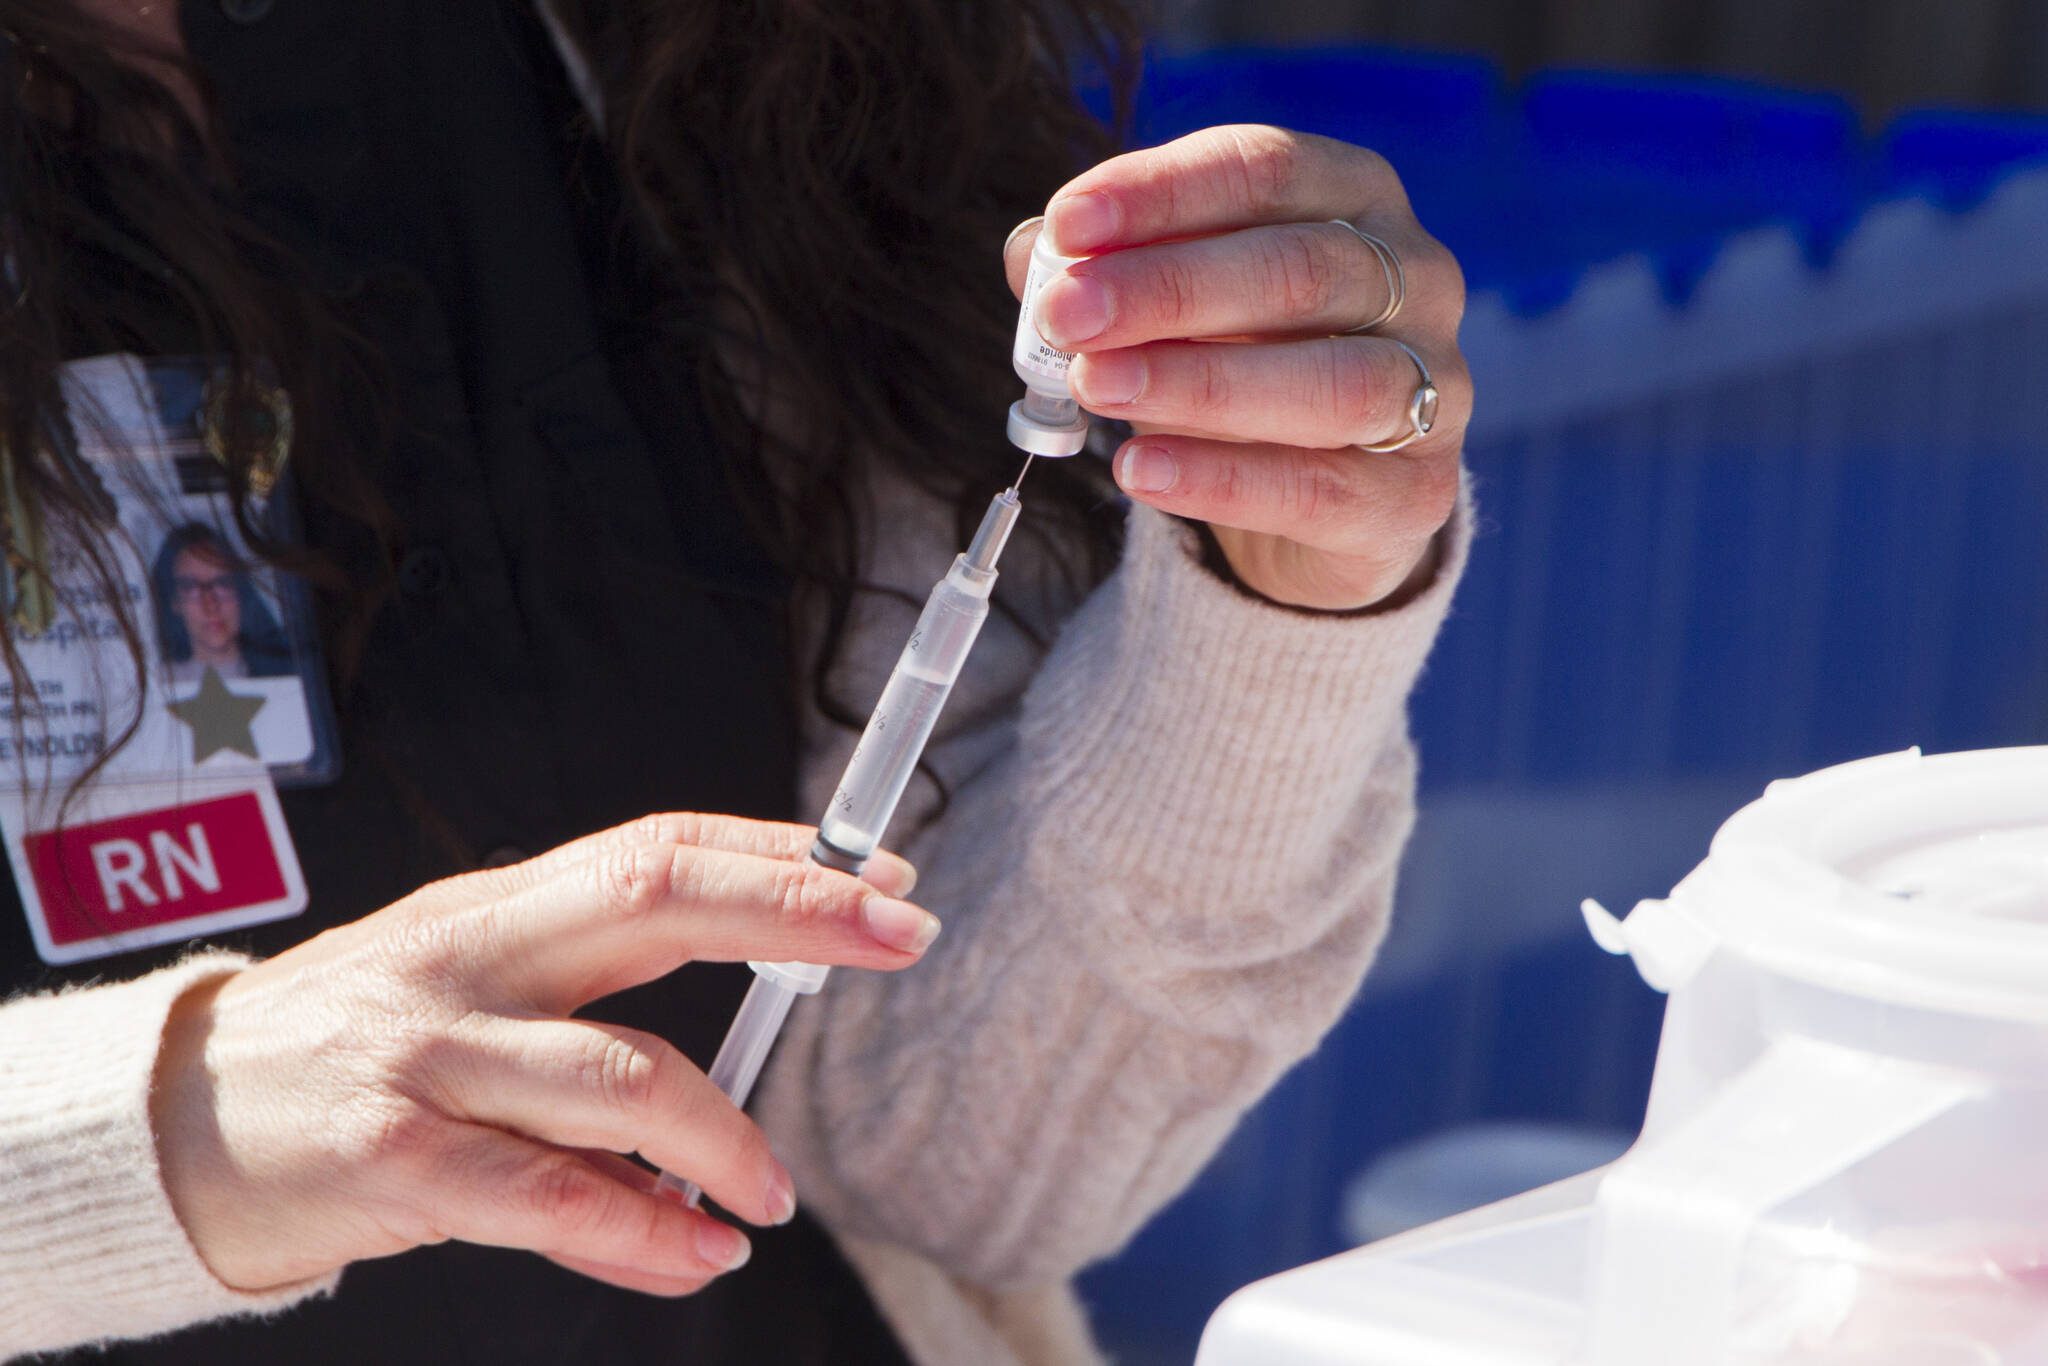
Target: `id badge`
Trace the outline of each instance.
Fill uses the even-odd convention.
[[[101,509],[88,533],[44,547],[49,573],[41,609],[30,613],[18,596],[6,605],[23,676],[0,682],[0,832],[39,955],[52,964],[76,962],[294,916],[308,904],[304,880],[277,797],[277,785],[330,781],[338,771],[336,734],[306,586],[255,557],[235,519],[224,466],[208,442],[211,363],[112,356],[73,363],[64,374],[78,472]],[[248,518],[266,538],[290,540],[289,482],[249,498]],[[288,409],[277,414],[280,456],[288,437]]]

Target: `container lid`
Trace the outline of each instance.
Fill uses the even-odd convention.
[[[2048,746],[1924,756],[1915,750],[1850,763],[1777,783],[1721,826],[1707,859],[1663,901],[1644,901],[1622,922],[1589,901],[1584,909],[1595,938],[1612,952],[1631,954],[1651,985],[1667,990],[1688,978],[1716,948],[1726,948],[1778,972],[1866,999],[1984,1017],[2048,1024]]]

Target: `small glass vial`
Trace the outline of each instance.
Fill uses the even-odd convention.
[[[1033,247],[1013,347],[1013,368],[1026,385],[1027,394],[1010,408],[1007,426],[1008,439],[1020,449],[1038,456],[1060,457],[1073,455],[1084,449],[1090,422],[1072,395],[1067,378],[1073,355],[1055,347],[1038,332],[1033,315],[1034,301],[1045,285],[1078,259],[1055,254],[1042,230]]]

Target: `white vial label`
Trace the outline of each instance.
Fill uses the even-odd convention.
[[[1018,325],[1013,348],[1013,366],[1021,378],[1032,387],[1070,397],[1066,378],[1073,355],[1053,346],[1040,335],[1033,320],[1033,308],[1037,296],[1049,281],[1077,259],[1058,256],[1044,246],[1042,234],[1034,248],[1020,305]]]

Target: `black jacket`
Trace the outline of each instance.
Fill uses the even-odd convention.
[[[360,664],[335,686],[344,766],[337,783],[285,793],[285,809],[312,896],[305,915],[223,939],[263,955],[390,903],[430,880],[553,845],[649,811],[700,809],[790,820],[798,749],[782,629],[784,584],[743,532],[683,363],[650,341],[644,317],[646,262],[619,228],[617,185],[577,122],[567,83],[532,13],[506,0],[184,0],[189,52],[217,85],[248,210],[341,292],[390,365],[395,450],[378,477],[400,523],[399,596],[379,615]],[[110,1353],[113,1362],[768,1363],[902,1361],[901,1351],[827,1237],[802,1218],[786,1229],[758,1232],[753,1263],[692,1299],[664,1301],[596,1285],[525,1254],[451,1245],[355,1266],[335,1299],[304,1305],[276,1323],[212,1325]],[[592,1015],[657,1031],[705,1064],[748,981],[745,968],[695,968],[593,1007]],[[38,964],[17,906],[0,918],[0,990],[139,973],[177,955],[176,947],[52,971]],[[307,510],[309,541],[341,538],[317,506]]]

